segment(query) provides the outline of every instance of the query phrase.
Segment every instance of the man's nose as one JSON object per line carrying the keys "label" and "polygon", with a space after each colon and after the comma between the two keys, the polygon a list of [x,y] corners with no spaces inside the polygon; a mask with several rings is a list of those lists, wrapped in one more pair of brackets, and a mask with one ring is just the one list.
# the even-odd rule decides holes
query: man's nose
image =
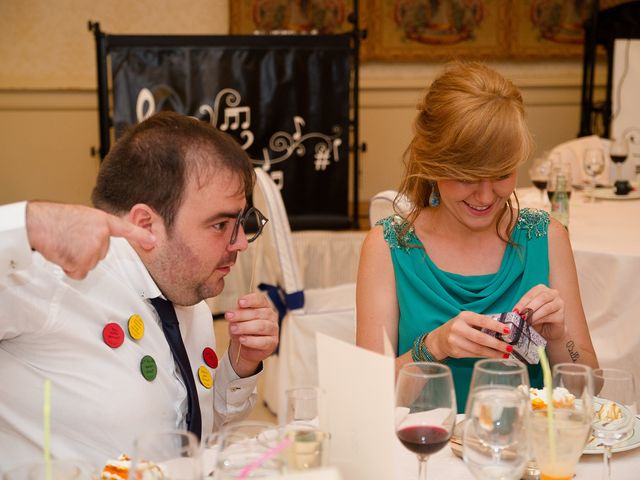
{"label": "man's nose", "polygon": [[235,242],[232,245],[231,242],[228,246],[228,250],[234,252],[247,250],[248,246],[248,240],[243,225],[239,225],[237,234]]}

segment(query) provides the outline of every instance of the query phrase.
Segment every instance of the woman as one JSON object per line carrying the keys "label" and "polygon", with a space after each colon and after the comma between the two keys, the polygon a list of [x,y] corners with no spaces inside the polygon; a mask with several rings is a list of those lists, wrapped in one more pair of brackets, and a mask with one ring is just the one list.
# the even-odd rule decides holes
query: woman
{"label": "woman", "polygon": [[[406,219],[396,215],[380,221],[368,235],[362,249],[357,282],[357,344],[371,350],[383,352],[383,330],[396,348],[396,369],[414,359],[444,361],[452,368],[459,409],[464,409],[474,362],[478,357],[507,358],[513,349],[509,344],[480,331],[484,328],[505,334],[505,325],[487,315],[497,313],[531,309],[530,323],[547,341],[547,354],[552,364],[573,361],[596,367],[597,362],[581,303],[575,266],[567,231],[544,211],[526,209],[520,210],[515,196],[516,170],[528,157],[532,148],[531,135],[525,122],[523,100],[517,88],[495,71],[479,63],[456,63],[451,65],[434,81],[421,104],[414,124],[415,134],[405,156],[405,172],[400,191],[414,203]],[[542,380],[539,365],[528,367],[532,386],[540,386]]]}

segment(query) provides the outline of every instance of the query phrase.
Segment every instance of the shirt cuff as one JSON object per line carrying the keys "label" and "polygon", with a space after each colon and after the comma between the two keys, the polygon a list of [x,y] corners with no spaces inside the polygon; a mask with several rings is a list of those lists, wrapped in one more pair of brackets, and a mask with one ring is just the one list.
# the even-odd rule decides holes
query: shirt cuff
{"label": "shirt cuff", "polygon": [[245,404],[250,399],[254,392],[259,378],[263,370],[263,365],[261,361],[257,372],[251,376],[242,378],[238,376],[232,366],[228,356],[228,352],[225,353],[220,364],[222,378],[226,379],[224,392],[215,392],[218,394],[224,394],[226,399],[225,403],[229,406],[239,407]]}
{"label": "shirt cuff", "polygon": [[28,238],[26,226],[26,211],[27,201],[0,206],[0,274],[8,274],[14,271],[26,268],[30,265],[32,258],[32,253]]}

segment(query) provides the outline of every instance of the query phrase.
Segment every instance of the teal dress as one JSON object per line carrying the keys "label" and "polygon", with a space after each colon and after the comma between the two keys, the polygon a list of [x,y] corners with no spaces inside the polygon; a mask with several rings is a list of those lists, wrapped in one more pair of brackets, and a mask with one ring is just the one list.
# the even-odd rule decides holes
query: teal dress
{"label": "teal dress", "polygon": [[[470,311],[482,314],[490,314],[511,311],[519,299],[536,284],[549,285],[548,238],[549,215],[544,211],[526,208],[521,210],[516,226],[511,236],[512,244],[507,245],[498,273],[468,276],[446,272],[438,268],[430,259],[412,227],[406,234],[403,243],[398,239],[404,219],[396,215],[378,221],[384,230],[384,237],[390,248],[395,275],[396,289],[400,315],[399,319],[397,352],[399,356],[410,350],[416,337],[439,327],[462,311]],[[459,413],[464,411],[474,364],[477,358],[448,359],[447,364],[452,369]],[[542,387],[542,373],[539,365],[529,365],[530,386]]]}

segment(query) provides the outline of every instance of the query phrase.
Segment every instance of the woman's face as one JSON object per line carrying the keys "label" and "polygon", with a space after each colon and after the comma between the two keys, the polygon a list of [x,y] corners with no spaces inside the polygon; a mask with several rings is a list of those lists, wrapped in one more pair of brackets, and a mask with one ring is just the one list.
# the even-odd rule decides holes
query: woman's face
{"label": "woman's face", "polygon": [[494,226],[498,216],[502,211],[508,199],[514,191],[517,179],[516,173],[514,172],[506,176],[496,179],[471,182],[452,180],[443,180],[437,182],[440,195],[440,206],[456,218],[461,223],[471,230],[482,230]]}

